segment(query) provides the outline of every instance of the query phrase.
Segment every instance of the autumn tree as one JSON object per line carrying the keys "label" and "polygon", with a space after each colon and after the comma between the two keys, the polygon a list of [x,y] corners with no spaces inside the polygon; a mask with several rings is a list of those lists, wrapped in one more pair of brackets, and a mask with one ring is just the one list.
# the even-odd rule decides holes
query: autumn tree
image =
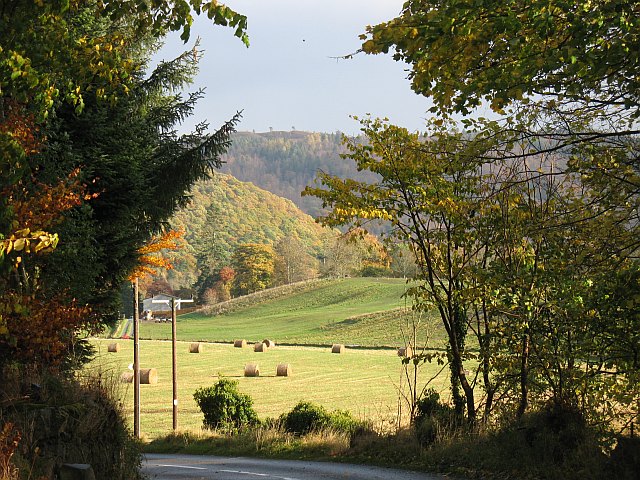
{"label": "autumn tree", "polygon": [[306,193],[318,196],[331,211],[320,221],[331,226],[351,224],[357,227],[373,219],[384,220],[392,223],[394,235],[410,243],[419,267],[420,286],[412,291],[421,309],[436,308],[447,334],[447,349],[450,365],[452,396],[457,410],[461,415],[464,411],[472,422],[476,416],[476,404],[473,377],[468,376],[469,368],[464,365],[470,359],[467,348],[468,317],[474,297],[470,297],[469,280],[471,266],[481,261],[483,251],[472,222],[474,210],[478,208],[478,192],[481,175],[475,158],[454,153],[464,144],[462,137],[441,132],[428,144],[424,145],[417,134],[409,134],[405,129],[387,125],[377,120],[362,120],[362,130],[370,141],[366,144],[345,140],[349,151],[344,157],[355,161],[359,167],[378,174],[381,181],[374,183],[359,182],[320,173],[319,179],[326,188],[307,188]]}
{"label": "autumn tree", "polygon": [[[84,412],[107,406],[110,423],[121,423],[117,441],[98,444],[95,438],[85,438],[88,448],[101,451],[105,458],[127,458],[127,467],[115,469],[124,477],[133,477],[140,460],[117,408],[109,409],[112,404],[101,380],[97,389],[81,388],[79,379],[69,374],[63,382],[48,375],[77,371],[90,357],[88,342],[81,337],[97,333],[118,314],[117,292],[146,254],[139,248],[160,231],[175,208],[185,200],[184,194],[196,179],[204,177],[218,164],[238,117],[232,118],[216,132],[208,135],[206,125],[199,125],[191,135],[178,135],[176,125],[184,120],[201,94],[184,97],[179,92],[194,74],[196,51],[159,66],[149,77],[143,72],[159,38],[170,30],[181,30],[186,41],[194,13],[207,13],[215,24],[230,25],[245,39],[246,19],[218,2],[160,0],[149,2],[75,0],[71,1],[0,2],[0,254],[0,385],[9,386],[8,378],[15,380],[0,404],[0,423],[13,434],[11,450],[2,449],[4,470],[14,479],[11,455],[20,440],[20,433],[40,428],[47,441],[21,445],[20,477],[51,473],[50,457],[68,463],[73,450],[60,435],[51,434],[48,420],[34,426],[31,415],[14,414],[17,404],[27,403],[36,416],[73,397],[73,410]],[[47,384],[29,396],[18,386],[41,374]],[[12,424],[14,417],[25,423]]]}
{"label": "autumn tree", "polygon": [[164,278],[160,277],[152,280],[149,286],[146,287],[146,296],[150,297],[154,296],[158,294],[162,294],[173,295],[173,290],[168,282]]}
{"label": "autumn tree", "polygon": [[391,260],[390,268],[393,276],[404,278],[413,278],[417,273],[417,267],[414,254],[406,244],[399,242],[394,242],[389,249],[389,253]]}
{"label": "autumn tree", "polygon": [[[69,318],[67,328],[45,330],[58,338],[40,339],[42,346],[51,341],[53,357],[32,359],[50,365],[63,349],[52,347],[60,339],[72,344],[76,332],[107,322],[117,315],[118,290],[141,259],[139,248],[160,230],[175,208],[186,200],[184,194],[192,182],[207,175],[218,163],[238,116],[210,135],[202,124],[190,135],[179,135],[173,128],[189,114],[201,92],[184,97],[176,92],[186,85],[196,69],[196,53],[188,52],[174,61],[162,63],[149,75],[143,73],[155,40],[168,30],[183,30],[186,38],[193,13],[208,12],[215,23],[234,26],[239,36],[244,36],[244,18],[221,4],[167,1],[149,6],[127,2],[18,3],[4,6],[0,12],[0,30],[3,39],[0,54],[0,84],[4,95],[0,103],[0,192],[0,237],[5,255],[0,254],[2,299],[13,299],[2,308],[20,328],[8,333],[20,339],[21,331],[39,331],[35,323],[28,328],[28,322],[48,318],[33,309],[57,304],[61,314],[51,313],[52,318]],[[31,296],[26,303],[18,297],[26,292]],[[3,347],[9,345],[7,332],[3,332]],[[33,255],[56,247],[47,255]]]}
{"label": "autumn tree", "polygon": [[[617,282],[610,281],[610,271],[631,268],[622,248],[635,234],[625,209],[612,210],[598,202],[598,193],[582,183],[579,175],[562,173],[562,157],[542,154],[534,159],[525,151],[514,161],[515,148],[504,152],[506,158],[498,163],[500,140],[488,144],[485,137],[452,133],[451,125],[434,125],[424,138],[378,120],[364,120],[363,129],[370,141],[366,144],[347,141],[349,159],[379,175],[379,182],[369,183],[320,175],[324,188],[309,188],[306,192],[319,196],[331,211],[320,221],[330,225],[362,225],[373,219],[387,220],[393,226],[389,233],[409,245],[416,259],[418,285],[411,291],[419,309],[437,310],[447,335],[447,359],[450,365],[453,404],[473,423],[480,413],[486,422],[497,405],[520,416],[533,405],[539,406],[551,400],[557,405],[581,408],[589,419],[616,418],[604,405],[612,401],[628,413],[639,393],[633,382],[638,372],[622,368],[634,356],[624,339],[612,342],[612,331],[628,332],[636,320],[631,316],[612,329],[593,321],[601,310],[596,301]],[[608,362],[584,363],[583,358],[609,358]],[[624,346],[622,350],[611,347],[614,342]],[[484,160],[488,153],[495,158],[490,162]],[[483,391],[481,402],[477,394],[478,388]]]}
{"label": "autumn tree", "polygon": [[209,277],[210,285],[206,287],[206,289],[199,294],[199,298],[202,303],[209,305],[229,300],[231,297],[231,290],[235,276],[235,270],[229,266],[224,266],[213,275]]}
{"label": "autumn tree", "polygon": [[[492,130],[500,129],[505,147],[516,144],[528,145],[526,155],[532,156],[546,152],[562,153],[567,159],[566,170],[583,174],[583,181],[609,184],[614,197],[620,200],[616,208],[626,208],[629,200],[635,205],[640,192],[637,118],[640,114],[639,66],[634,54],[638,40],[638,8],[635,3],[603,0],[585,3],[533,1],[521,6],[513,2],[491,2],[467,3],[411,0],[405,3],[398,17],[368,28],[362,39],[362,51],[372,54],[387,53],[392,50],[395,59],[409,64],[412,89],[434,101],[432,111],[442,116],[453,114],[469,115],[476,107],[487,105],[502,118],[495,121]],[[478,121],[466,117],[465,122],[470,126]],[[476,131],[484,131],[486,123],[482,121]]]}
{"label": "autumn tree", "polygon": [[276,255],[272,247],[268,245],[254,244],[246,244],[240,246],[234,251],[232,259],[232,265],[235,271],[235,276],[232,283],[231,292],[234,296],[246,295],[266,288],[271,286],[274,272]]}
{"label": "autumn tree", "polygon": [[[377,276],[378,272],[388,273],[390,258],[385,248],[376,236],[361,228],[356,228],[339,235],[328,237],[325,252],[320,270],[322,275],[337,278],[353,276]],[[305,190],[305,195],[309,195],[309,191]]]}
{"label": "autumn tree", "polygon": [[637,5],[627,2],[598,0],[587,4],[532,2],[520,6],[512,2],[468,4],[449,1],[439,2],[412,0],[405,3],[399,17],[367,28],[362,49],[368,53],[385,53],[394,48],[394,58],[408,63],[412,69],[410,73],[413,88],[416,92],[432,98],[438,111],[466,113],[485,102],[498,112],[511,103],[537,96],[552,100],[549,108],[570,108],[579,104],[588,105],[596,111],[603,108],[625,109],[632,119],[640,115],[640,92],[637,80],[638,65],[633,54],[638,43],[637,33],[638,25]]}
{"label": "autumn tree", "polygon": [[274,285],[283,285],[310,279],[317,275],[317,260],[307,253],[305,245],[296,237],[290,236],[286,236],[279,240],[276,244],[274,248],[276,255],[274,270]]}
{"label": "autumn tree", "polygon": [[89,307],[73,298],[65,291],[55,291],[42,295],[39,283],[39,264],[56,249],[60,237],[35,228],[55,228],[62,220],[65,212],[74,208],[86,200],[85,186],[77,180],[77,170],[53,186],[38,183],[36,192],[30,192],[20,184],[5,188],[4,193],[14,212],[14,222],[22,227],[0,242],[0,266],[4,275],[0,275],[0,289],[3,293],[0,303],[0,366],[10,359],[30,364],[48,365],[56,369],[66,362],[68,366],[76,366],[74,359],[74,333],[81,329],[94,333],[100,329],[99,322]]}
{"label": "autumn tree", "polygon": [[[503,155],[517,161],[518,156],[533,158],[554,152],[560,156],[554,175],[576,175],[579,183],[571,188],[583,198],[572,198],[572,208],[563,207],[554,214],[573,228],[556,237],[549,228],[538,247],[531,249],[529,263],[540,268],[535,276],[521,269],[518,279],[530,278],[529,291],[546,298],[538,310],[531,305],[529,293],[513,303],[539,312],[548,329],[559,334],[539,337],[535,347],[543,357],[549,346],[557,355],[538,364],[545,372],[543,384],[560,397],[577,393],[565,383],[586,378],[575,373],[575,357],[566,351],[576,351],[589,345],[593,349],[589,355],[618,357],[603,338],[603,330],[578,339],[576,317],[597,315],[597,304],[589,314],[580,305],[598,289],[603,306],[611,304],[603,299],[618,298],[620,310],[626,309],[634,295],[623,301],[616,284],[598,273],[593,259],[615,271],[633,272],[638,245],[637,214],[640,193],[637,119],[639,115],[638,64],[634,57],[638,40],[638,15],[636,3],[604,0],[580,4],[539,2],[535,1],[520,5],[513,2],[477,2],[473,4],[409,0],[395,19],[367,28],[361,50],[372,54],[393,51],[395,60],[408,62],[413,90],[433,99],[432,111],[443,118],[454,113],[465,115],[486,104],[502,118],[494,121],[462,119],[475,135],[502,139]],[[629,373],[613,367],[614,361],[597,372],[589,372],[589,395],[602,404],[620,398],[613,387],[592,388],[606,369],[633,396]],[[553,266],[563,262],[548,253],[549,246],[571,252],[572,241],[581,244],[574,264],[565,268],[582,272],[583,277],[598,284],[597,289],[581,285],[578,278],[563,277]],[[608,240],[599,237],[594,218],[612,234]],[[569,299],[563,309],[551,299],[560,291]],[[592,246],[597,245],[610,256],[600,256]],[[496,161],[495,152],[487,152],[486,161]],[[592,266],[582,263],[586,256],[592,260]],[[530,180],[550,173],[542,170]],[[610,396],[606,402],[596,391]]]}

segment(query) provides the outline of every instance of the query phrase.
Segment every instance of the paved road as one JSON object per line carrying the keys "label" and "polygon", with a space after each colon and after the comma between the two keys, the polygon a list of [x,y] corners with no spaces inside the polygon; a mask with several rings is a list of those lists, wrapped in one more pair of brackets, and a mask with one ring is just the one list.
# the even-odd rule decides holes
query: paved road
{"label": "paved road", "polygon": [[142,471],[152,480],[202,480],[206,479],[227,480],[384,480],[443,480],[445,477],[385,468],[323,462],[271,460],[237,457],[225,457],[190,455],[154,454],[145,454]]}

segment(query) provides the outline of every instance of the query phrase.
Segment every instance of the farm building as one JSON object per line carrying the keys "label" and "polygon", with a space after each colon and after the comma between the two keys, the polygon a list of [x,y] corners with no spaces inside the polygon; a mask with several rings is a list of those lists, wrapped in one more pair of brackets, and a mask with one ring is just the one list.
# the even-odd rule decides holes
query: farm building
{"label": "farm building", "polygon": [[[166,294],[157,294],[152,297],[143,300],[143,311],[156,313],[160,312],[164,312],[171,313],[171,306],[170,302],[172,298],[178,300],[178,297],[173,296]],[[180,311],[181,307],[180,302],[176,302],[176,309]],[[167,301],[160,303],[153,303],[154,299],[156,301]]]}

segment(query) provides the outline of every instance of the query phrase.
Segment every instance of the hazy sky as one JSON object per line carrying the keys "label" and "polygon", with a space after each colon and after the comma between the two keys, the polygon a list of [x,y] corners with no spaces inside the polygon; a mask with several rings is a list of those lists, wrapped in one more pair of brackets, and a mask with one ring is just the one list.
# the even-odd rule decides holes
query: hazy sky
{"label": "hazy sky", "polygon": [[[205,99],[201,100],[193,119],[185,123],[187,127],[206,118],[214,128],[238,110],[243,110],[243,118],[238,131],[298,130],[356,133],[360,127],[349,115],[365,116],[368,112],[375,116],[388,117],[393,122],[413,130],[422,130],[430,103],[423,97],[414,94],[406,77],[406,65],[393,61],[390,55],[357,55],[349,61],[335,58],[354,52],[360,47],[359,34],[364,33],[366,26],[393,18],[400,12],[404,0],[226,0],[226,4],[247,16],[251,46],[247,49],[230,29],[210,25],[206,18],[198,19],[192,30],[192,39],[199,35],[204,56],[195,87],[206,87]],[[160,56],[167,59],[192,45],[192,40],[185,46],[176,35],[168,38]]]}

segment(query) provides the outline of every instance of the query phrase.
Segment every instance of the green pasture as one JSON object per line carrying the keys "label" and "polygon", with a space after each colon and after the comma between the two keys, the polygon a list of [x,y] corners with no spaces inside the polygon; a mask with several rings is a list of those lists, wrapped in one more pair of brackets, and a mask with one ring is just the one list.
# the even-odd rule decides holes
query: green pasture
{"label": "green pasture", "polygon": [[[187,341],[229,342],[241,338],[253,341],[269,338],[281,343],[303,345],[325,345],[335,343],[369,346],[404,346],[411,322],[418,319],[411,310],[410,300],[402,297],[408,287],[404,279],[368,278],[352,278],[320,282],[317,287],[235,308],[229,313],[214,315],[197,312],[179,316],[177,323],[177,339]],[[442,346],[442,333],[432,317],[421,319],[418,344],[422,345],[428,335],[432,340],[428,346],[438,348]],[[171,339],[171,326],[167,323],[142,322],[140,329],[140,337],[150,339]]]}
{"label": "green pasture", "polygon": [[[347,349],[343,354],[332,354],[330,348],[322,347],[279,346],[262,353],[253,352],[252,345],[242,348],[234,348],[232,344],[205,343],[201,354],[190,354],[188,342],[177,342],[179,412],[178,425],[180,430],[201,430],[202,415],[193,399],[193,393],[197,388],[212,385],[221,376],[238,379],[241,391],[253,396],[255,408],[261,418],[275,417],[289,410],[301,399],[316,402],[330,409],[342,409],[351,411],[356,417],[370,419],[380,426],[397,418],[399,399],[399,389],[406,389],[406,383],[403,379],[403,366],[394,349]],[[172,426],[172,398],[171,341],[140,341],[140,368],[157,368],[159,380],[157,385],[141,385],[141,433],[150,440],[171,432]],[[98,353],[96,359],[87,367],[107,377],[118,379],[133,361],[133,342],[129,340],[92,339]],[[133,385],[122,383],[120,393],[129,422],[133,424]],[[427,382],[441,367],[427,364],[420,369],[420,382]],[[244,377],[244,366],[249,363],[258,363],[261,376],[254,378]],[[293,372],[291,377],[276,377],[276,368],[279,363],[289,363]],[[447,397],[446,370],[432,385]],[[120,352],[108,354],[107,347],[110,342],[120,343]]]}

